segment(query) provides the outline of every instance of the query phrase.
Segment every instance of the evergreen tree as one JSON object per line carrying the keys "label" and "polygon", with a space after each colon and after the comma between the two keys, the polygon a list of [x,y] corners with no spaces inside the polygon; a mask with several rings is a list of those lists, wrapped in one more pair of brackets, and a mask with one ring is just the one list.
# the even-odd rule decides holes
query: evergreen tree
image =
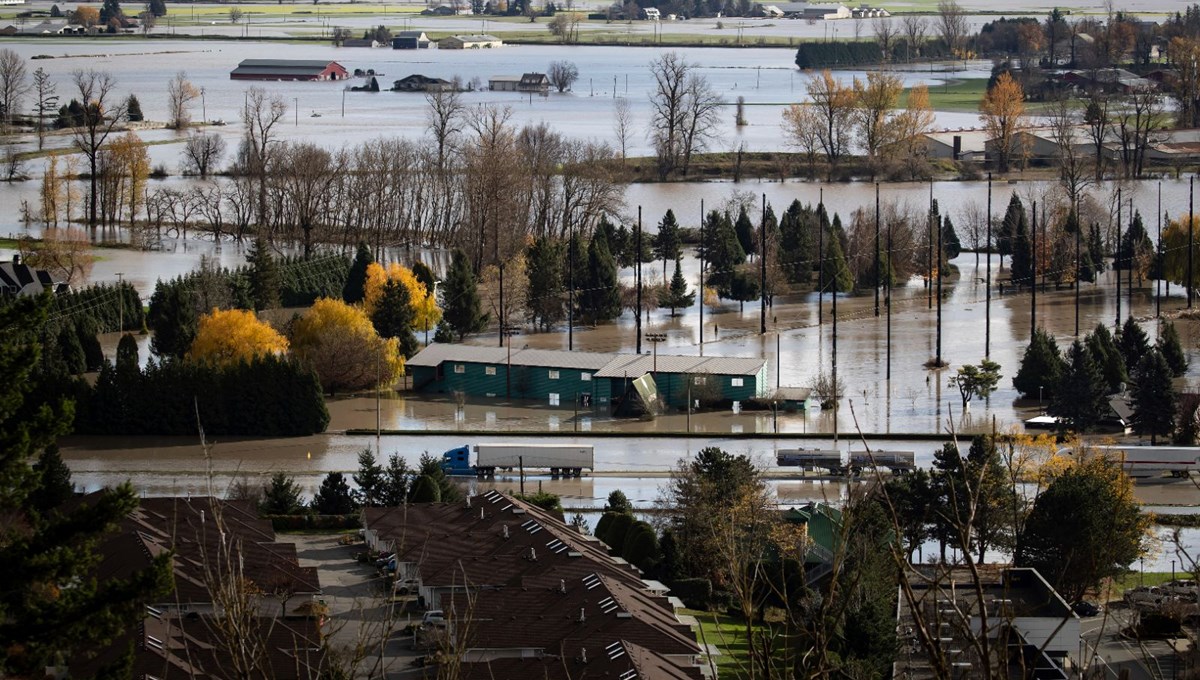
{"label": "evergreen tree", "polygon": [[430,267],[420,260],[415,260],[411,269],[415,278],[424,285],[427,293],[431,293],[435,290],[436,278]]}
{"label": "evergreen tree", "polygon": [[1089,230],[1087,242],[1088,259],[1090,260],[1093,271],[1093,275],[1090,281],[1096,281],[1098,277],[1108,269],[1100,226],[1098,222],[1093,222]]}
{"label": "evergreen tree", "polygon": [[682,255],[682,237],[681,228],[672,210],[668,209],[663,218],[657,225],[657,233],[653,238],[653,253],[655,258],[663,261],[663,280],[667,278],[667,261],[679,259]]}
{"label": "evergreen tree", "polygon": [[79,338],[72,325],[64,325],[58,333],[57,342],[63,368],[71,375],[77,375],[83,373],[87,368],[85,354]]}
{"label": "evergreen tree", "polygon": [[604,507],[604,512],[612,512],[632,514],[635,509],[625,494],[620,489],[610,492]]}
{"label": "evergreen tree", "polygon": [[633,265],[633,247],[630,245],[633,239],[630,231],[622,224],[614,230],[607,232],[610,234],[608,242],[610,251],[619,268],[627,268]]}
{"label": "evergreen tree", "polygon": [[151,348],[154,354],[161,358],[169,357],[183,358],[189,349],[196,335],[199,322],[193,293],[185,285],[169,285],[159,281],[152,296],[147,320],[154,333],[151,342]]}
{"label": "evergreen tree", "polygon": [[391,278],[384,285],[379,299],[370,317],[375,330],[383,338],[397,338],[401,354],[407,359],[417,352],[418,342],[413,330],[415,315],[411,302],[411,297],[408,287],[401,281]]}
{"label": "evergreen tree", "polygon": [[754,225],[747,213],[744,205],[740,207],[738,216],[735,223],[735,233],[743,254],[752,254],[757,251],[756,244],[757,239]]}
{"label": "evergreen tree", "polygon": [[442,501],[439,487],[436,481],[431,477],[427,475],[419,475],[414,480],[412,484],[408,499],[409,503],[425,503],[438,502]]}
{"label": "evergreen tree", "polygon": [[1148,337],[1137,322],[1130,316],[1125,321],[1116,339],[1121,355],[1126,367],[1135,367],[1139,365],[1141,360],[1151,349]]}
{"label": "evergreen tree", "polygon": [[1172,381],[1171,369],[1160,352],[1152,350],[1141,358],[1133,377],[1132,393],[1133,424],[1135,432],[1142,435],[1150,434],[1152,445],[1156,444],[1158,436],[1168,436],[1174,429],[1175,417],[1177,410],[1177,397]]}
{"label": "evergreen tree", "polygon": [[358,488],[354,495],[355,500],[360,507],[375,507],[383,505],[385,500],[387,479],[384,469],[378,462],[369,446],[359,453],[358,458],[359,469],[353,476],[353,481]]}
{"label": "evergreen tree", "polygon": [[57,444],[51,444],[42,451],[32,469],[37,478],[36,486],[29,495],[29,505],[40,514],[44,515],[57,508],[64,502],[74,496],[75,491],[69,467],[63,462]]}
{"label": "evergreen tree", "polygon": [[711,253],[707,261],[708,272],[705,283],[716,290],[721,298],[732,298],[732,289],[738,266],[746,261],[746,254],[739,240],[736,229],[729,215],[725,212],[715,223],[716,230],[711,239]]}
{"label": "evergreen tree", "polygon": [[453,254],[451,265],[443,284],[443,318],[451,330],[462,340],[466,335],[482,331],[487,327],[488,315],[482,311],[482,306],[477,287],[477,281],[466,256],[461,249],[456,249]]}
{"label": "evergreen tree", "polygon": [[254,310],[259,311],[280,307],[280,291],[282,283],[280,270],[276,261],[272,256],[266,241],[259,235],[252,244],[247,256],[249,267],[248,273],[250,292]]}
{"label": "evergreen tree", "polygon": [[164,0],[150,0],[146,8],[156,17],[161,17],[167,15],[167,8]]}
{"label": "evergreen tree", "polygon": [[816,242],[814,233],[816,226],[816,215],[812,209],[804,207],[795,199],[780,219],[780,260],[789,281],[793,283],[806,284],[811,281],[816,259]]}
{"label": "evergreen tree", "polygon": [[669,307],[671,316],[676,316],[676,309],[691,307],[695,300],[695,293],[691,292],[681,270],[681,261],[677,258],[675,264],[674,274],[667,289],[660,294],[659,301],[660,307]]}
{"label": "evergreen tree", "polygon": [[126,117],[129,122],[140,122],[144,120],[144,116],[138,99],[135,94],[130,94],[125,105],[126,113]]}
{"label": "evergreen tree", "polygon": [[263,487],[263,495],[260,510],[267,515],[286,515],[297,514],[301,508],[301,489],[292,477],[283,472],[275,472],[269,483]]}
{"label": "evergreen tree", "polygon": [[824,267],[825,279],[820,286],[827,292],[850,292],[853,288],[853,279],[846,262],[840,240],[831,234],[825,241],[825,258]]}
{"label": "evergreen tree", "polygon": [[961,253],[962,249],[961,242],[956,232],[950,216],[946,216],[943,221],[942,232],[942,241],[944,257],[947,262],[957,257]]}
{"label": "evergreen tree", "polygon": [[1013,385],[1024,398],[1032,398],[1040,393],[1043,398],[1052,397],[1065,367],[1056,339],[1043,329],[1039,328],[1035,332],[1023,355],[1020,367],[1013,379]]}
{"label": "evergreen tree", "polygon": [[339,472],[329,472],[324,479],[313,501],[312,505],[317,514],[326,515],[343,515],[351,513],[355,508],[350,489],[343,474]]}
{"label": "evergreen tree", "polygon": [[101,25],[107,25],[113,19],[121,20],[124,16],[123,11],[118,0],[103,0],[100,12],[99,20]]}
{"label": "evergreen tree", "polygon": [[1182,347],[1179,334],[1173,323],[1166,320],[1163,324],[1161,333],[1156,346],[1163,356],[1175,377],[1181,377],[1186,373],[1188,362]]}
{"label": "evergreen tree", "polygon": [[1076,340],[1067,352],[1067,365],[1060,378],[1046,413],[1061,419],[1066,428],[1079,433],[1087,432],[1098,424],[1101,416],[1107,411],[1107,386],[1102,371],[1083,342]]}
{"label": "evergreen tree", "polygon": [[1015,224],[1011,246],[1011,260],[1010,273],[1012,282],[1016,285],[1023,286],[1031,286],[1035,283],[1036,273],[1035,262],[1029,230],[1029,226],[1025,219],[1025,214],[1022,209]]}
{"label": "evergreen tree", "polygon": [[387,468],[385,469],[380,500],[382,505],[386,507],[395,507],[403,505],[407,502],[409,492],[408,487],[411,472],[406,461],[397,454],[393,453],[389,456]]}
{"label": "evergreen tree", "polygon": [[[71,428],[72,406],[55,378],[38,372],[42,349],[40,338],[51,302],[48,298],[17,298],[0,302],[0,393],[0,512],[6,520],[0,526],[4,576],[0,596],[0,647],[6,654],[0,661],[0,675],[7,677],[42,677],[47,666],[55,666],[61,655],[92,654],[106,650],[114,639],[135,628],[145,615],[144,605],[165,595],[170,585],[170,554],[153,557],[147,569],[118,577],[95,578],[100,556],[93,551],[96,544],[114,532],[139,503],[129,483],[92,495],[75,505],[44,511],[62,491],[63,471],[49,447]],[[38,468],[31,464],[38,457]]]}
{"label": "evergreen tree", "polygon": [[1110,393],[1116,392],[1121,389],[1121,385],[1129,383],[1129,377],[1125,363],[1114,339],[1104,324],[1097,324],[1096,328],[1085,339],[1085,343],[1093,359],[1100,368]]}
{"label": "evergreen tree", "polygon": [[1122,236],[1119,255],[1116,269],[1126,271],[1132,267],[1138,270],[1139,280],[1142,274],[1140,270],[1141,263],[1149,262],[1153,255],[1154,246],[1145,228],[1140,211],[1135,211],[1133,219]]}
{"label": "evergreen tree", "polygon": [[609,320],[621,315],[621,303],[616,264],[611,254],[603,231],[597,230],[587,250],[587,262],[583,289],[577,293],[581,311],[585,319],[590,323]]}
{"label": "evergreen tree", "polygon": [[1003,256],[1012,255],[1014,250],[1014,244],[1019,225],[1025,223],[1027,218],[1022,202],[1014,191],[1011,197],[1004,217],[995,236],[997,252],[1001,255],[1001,266],[1003,266]]}
{"label": "evergreen tree", "polygon": [[375,262],[372,252],[366,243],[359,241],[355,257],[351,265],[342,294],[343,301],[349,304],[357,304],[364,300],[368,266]]}
{"label": "evergreen tree", "polygon": [[139,354],[136,341],[132,334],[126,333],[121,336],[118,342],[116,354],[116,367],[118,372],[138,371],[140,365]]}
{"label": "evergreen tree", "polygon": [[75,329],[84,353],[86,371],[98,371],[103,364],[105,357],[98,336],[98,331],[94,319],[89,316],[81,318],[75,323]]}
{"label": "evergreen tree", "polygon": [[529,320],[537,327],[547,331],[563,318],[565,306],[564,283],[565,246],[562,242],[547,236],[542,236],[535,239],[527,249],[526,260],[528,285],[527,292],[528,308],[527,312]]}
{"label": "evergreen tree", "polygon": [[735,271],[731,281],[727,297],[739,302],[740,310],[744,312],[744,303],[759,299],[761,293],[760,278],[757,271],[746,271],[743,267]]}

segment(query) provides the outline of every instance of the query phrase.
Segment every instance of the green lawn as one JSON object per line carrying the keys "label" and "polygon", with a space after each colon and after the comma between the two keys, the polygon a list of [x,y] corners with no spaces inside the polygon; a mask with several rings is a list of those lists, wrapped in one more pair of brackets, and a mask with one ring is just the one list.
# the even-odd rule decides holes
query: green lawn
{"label": "green lawn", "polygon": [[698,641],[703,645],[711,645],[717,647],[721,653],[715,660],[719,677],[736,677],[745,673],[749,662],[749,647],[745,637],[744,624],[739,620],[726,614],[695,610],[682,610],[682,614],[690,614],[700,622],[700,630],[697,634]]}
{"label": "green lawn", "polygon": [[[964,79],[951,80],[948,84],[929,85],[930,107],[936,111],[967,112],[976,112],[980,101],[986,91],[987,79],[983,78],[968,78]],[[906,106],[909,90],[905,90],[901,98],[900,107]]]}

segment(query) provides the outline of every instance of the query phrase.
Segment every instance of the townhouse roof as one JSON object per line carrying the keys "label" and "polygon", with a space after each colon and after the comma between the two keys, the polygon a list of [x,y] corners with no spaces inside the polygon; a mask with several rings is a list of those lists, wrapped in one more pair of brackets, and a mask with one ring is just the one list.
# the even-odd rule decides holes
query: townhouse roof
{"label": "townhouse roof", "polygon": [[564,649],[561,654],[551,653],[531,658],[503,658],[490,661],[463,664],[461,680],[494,680],[498,678],[535,678],[539,680],[582,680],[603,679],[638,680],[701,680],[704,676],[701,668],[694,666],[684,667],[645,647],[625,640],[616,640],[607,644],[602,640],[597,640],[577,649]]}
{"label": "townhouse roof", "polygon": [[[167,551],[173,551],[172,559],[175,591],[168,602],[207,603],[213,601],[207,585],[214,560],[237,559],[247,579],[268,593],[318,593],[321,589],[317,569],[299,566],[295,544],[278,542],[269,521],[260,519],[251,502],[226,501],[209,497],[181,498],[141,498],[139,505],[98,548],[101,558],[97,575],[100,580],[126,577],[146,567],[152,559]],[[94,502],[102,491],[79,498],[79,503]]]}
{"label": "townhouse roof", "polygon": [[623,581],[593,572],[578,578],[562,580],[558,583],[479,591],[470,596],[458,593],[450,597],[453,603],[443,609],[470,617],[471,647],[475,649],[535,649],[550,652],[579,649],[596,640],[627,640],[669,656],[698,655],[701,650],[689,625],[680,622],[666,598],[631,586]]}

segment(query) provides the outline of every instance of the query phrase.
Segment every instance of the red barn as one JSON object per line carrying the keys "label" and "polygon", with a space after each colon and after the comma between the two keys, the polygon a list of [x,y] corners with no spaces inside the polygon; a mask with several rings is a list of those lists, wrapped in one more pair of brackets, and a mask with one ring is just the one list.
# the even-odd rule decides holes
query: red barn
{"label": "red barn", "polygon": [[232,80],[297,81],[311,81],[342,80],[349,77],[348,71],[336,61],[312,60],[247,59],[242,61],[237,68],[232,71],[230,76]]}

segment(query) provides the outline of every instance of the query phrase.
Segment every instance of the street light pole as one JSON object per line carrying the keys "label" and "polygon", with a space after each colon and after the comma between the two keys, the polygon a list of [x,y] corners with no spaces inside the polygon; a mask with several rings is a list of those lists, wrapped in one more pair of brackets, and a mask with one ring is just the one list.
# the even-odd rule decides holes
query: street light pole
{"label": "street light pole", "polygon": [[119,301],[119,316],[118,333],[124,333],[123,318],[123,304],[124,300],[123,287],[123,280],[124,272],[117,272],[116,275],[118,279],[118,285],[117,290]]}

